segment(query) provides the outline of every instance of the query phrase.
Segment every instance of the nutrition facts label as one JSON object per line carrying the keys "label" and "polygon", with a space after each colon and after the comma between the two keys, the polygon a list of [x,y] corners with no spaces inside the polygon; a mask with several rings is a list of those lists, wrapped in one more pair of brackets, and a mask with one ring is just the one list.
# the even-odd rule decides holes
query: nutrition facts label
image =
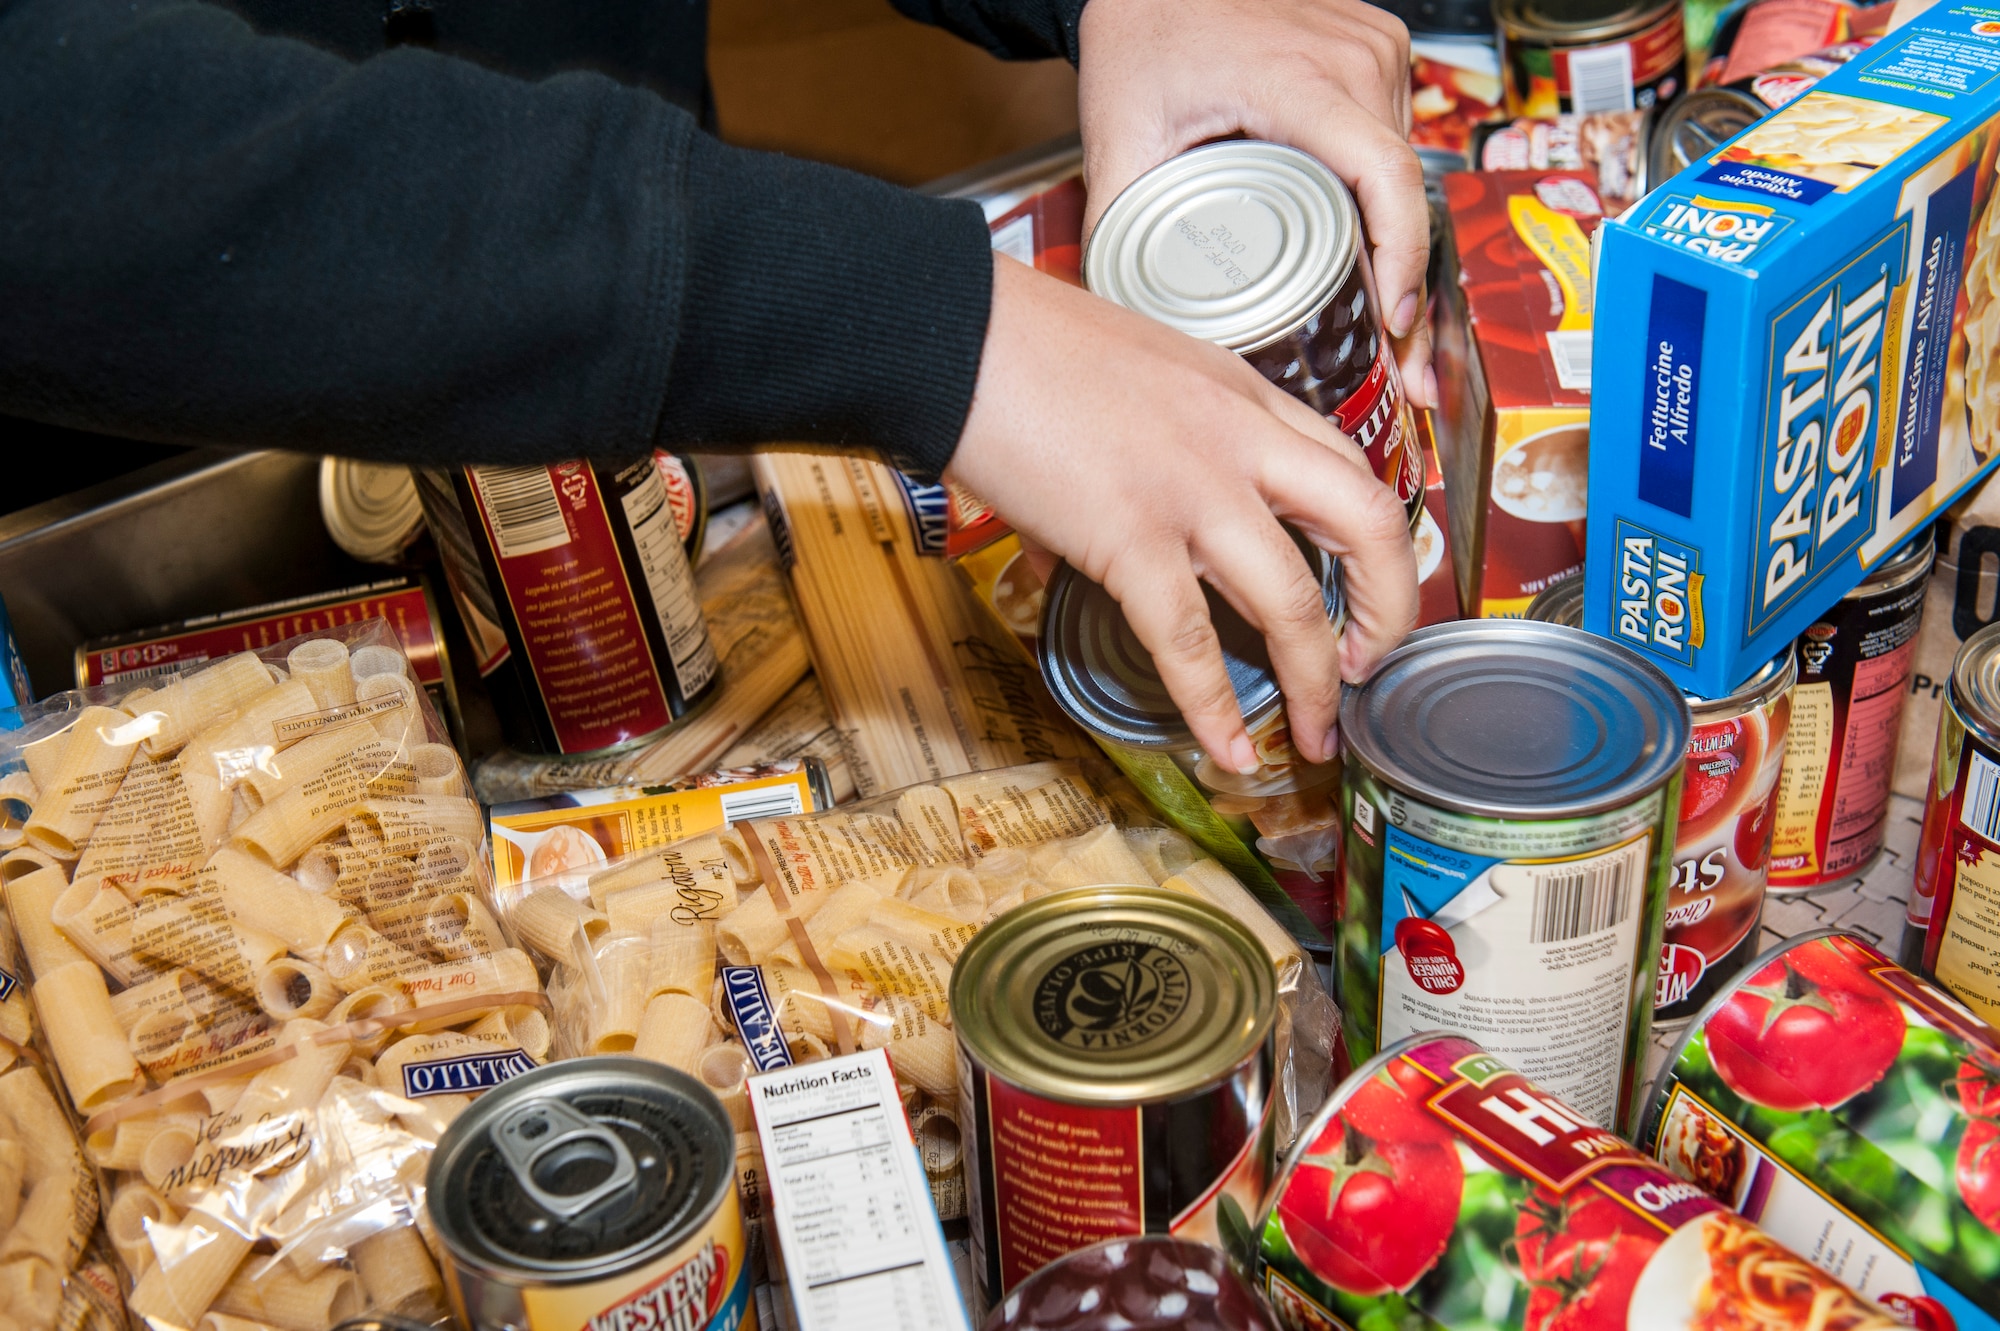
{"label": "nutrition facts label", "polygon": [[896,1327],[964,1328],[968,1325],[923,1172],[885,1053],[879,1049],[750,1078],[749,1085],[799,1331],[888,1331]]}

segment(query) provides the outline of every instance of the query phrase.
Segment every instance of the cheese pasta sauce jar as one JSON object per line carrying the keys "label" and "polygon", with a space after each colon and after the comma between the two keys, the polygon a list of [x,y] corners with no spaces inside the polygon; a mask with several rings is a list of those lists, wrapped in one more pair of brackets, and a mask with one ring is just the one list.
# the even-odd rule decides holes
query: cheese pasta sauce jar
{"label": "cheese pasta sauce jar", "polygon": [[1356,1064],[1415,1032],[1443,1028],[1474,1038],[1601,1125],[1616,1126],[1630,1113],[1650,1025],[1690,720],[1681,694],[1657,669],[1626,648],[1578,630],[1532,621],[1474,620],[1417,630],[1342,700],[1341,721],[1347,823],[1338,974],[1345,1044]]}

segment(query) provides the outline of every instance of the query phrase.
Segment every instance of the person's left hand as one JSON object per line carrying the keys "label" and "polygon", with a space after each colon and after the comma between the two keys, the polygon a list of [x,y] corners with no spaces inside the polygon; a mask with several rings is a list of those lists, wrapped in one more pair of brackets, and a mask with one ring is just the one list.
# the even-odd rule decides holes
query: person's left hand
{"label": "person's left hand", "polygon": [[1079,108],[1088,192],[1085,236],[1112,199],[1142,173],[1201,142],[1237,134],[1297,147],[1323,161],[1355,191],[1372,242],[1374,272],[1386,330],[1397,343],[1404,385],[1416,406],[1436,406],[1423,294],[1430,228],[1419,163],[1405,140],[1410,118],[1408,34],[1400,19],[1362,0],[1088,0],[1079,25]]}

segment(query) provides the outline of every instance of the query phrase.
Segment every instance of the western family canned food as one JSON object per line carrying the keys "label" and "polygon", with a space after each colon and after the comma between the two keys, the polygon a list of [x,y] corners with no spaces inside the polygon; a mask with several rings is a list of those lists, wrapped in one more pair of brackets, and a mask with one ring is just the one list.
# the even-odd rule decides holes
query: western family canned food
{"label": "western family canned food", "polygon": [[1689,723],[1683,698],[1658,671],[1616,644],[1556,625],[1489,619],[1419,629],[1387,656],[1367,683],[1347,690],[1340,713],[1348,811],[1339,970],[1344,1039],[1357,1061],[1417,1031],[1448,1028],[1476,1038],[1534,1074],[1596,1124],[1621,1123],[1632,1106],[1650,1019]]}
{"label": "western family canned food", "polygon": [[961,1111],[969,1114],[965,1151],[973,1272],[988,1304],[997,1303],[1042,1265],[1101,1239],[1152,1233],[1212,1242],[1245,1235],[1269,1176],[1273,1153],[1272,1085],[1278,983],[1267,953],[1245,926],[1205,902],[1156,888],[1107,886],[1054,893],[1008,912],[984,927],[960,955],[951,979],[950,1008],[957,1039]]}
{"label": "western family canned food", "polygon": [[1259,1229],[1258,1279],[1288,1331],[1417,1325],[1463,1331],[1891,1331],[1892,1318],[1552,1094],[1463,1037],[1432,1032],[1403,1042],[1349,1076],[1303,1135],[1278,1179]]}
{"label": "western family canned food", "polygon": [[1903,548],[1805,630],[1796,645],[1798,682],[1793,694],[1791,738],[1780,786],[1770,865],[1772,891],[1803,893],[1860,877],[1882,852],[1901,721],[1935,550],[1928,531]]}
{"label": "western family canned food", "polygon": [[1583,114],[1644,108],[1672,100],[1687,84],[1682,6],[1673,0],[1498,0],[1493,8],[1500,35],[1509,114],[1543,118],[1567,111]]}
{"label": "western family canned food", "polygon": [[2000,624],[1968,636],[1958,653],[1941,716],[1934,775],[1921,836],[1909,915],[1924,931],[1923,969],[1989,1021],[2000,1017],[2000,840]]}
{"label": "western family canned food", "polygon": [[2000,1037],[1947,996],[1850,935],[1822,931],[1788,941],[1767,953],[1698,1017],[1672,1052],[1649,1101],[1640,1143],[1680,1176],[1698,1184],[1779,1240],[1924,1331],[1991,1329],[2000,1304]]}
{"label": "western family canned food", "polygon": [[1296,149],[1255,141],[1228,141],[1195,148],[1144,174],[1111,202],[1088,240],[1082,267],[1087,287],[1103,297],[1245,356],[1268,380],[1328,417],[1366,454],[1376,474],[1404,503],[1412,525],[1422,510],[1425,477],[1413,422],[1389,339],[1384,334],[1359,211],[1342,181],[1317,160]]}
{"label": "western family canned food", "polygon": [[[1779,778],[1786,751],[1795,668],[1792,654],[1786,651],[1725,698],[1686,697],[1692,725],[1688,740],[1655,996],[1655,1021],[1670,1021],[1693,1016],[1722,983],[1734,976],[1754,953],[1765,894]],[[1583,578],[1567,578],[1541,594],[1530,608],[1529,618],[1578,627],[1582,611]]]}
{"label": "western family canned food", "polygon": [[[1338,763],[1305,764],[1293,748],[1281,694],[1262,635],[1217,594],[1203,587],[1225,665],[1261,766],[1247,776],[1220,767],[1199,747],[1115,599],[1066,564],[1056,572],[1046,593],[1037,648],[1042,674],[1056,702],[1146,794],[1242,877],[1303,945],[1324,952],[1330,945],[1340,837]],[[1328,617],[1338,628],[1344,616],[1338,560],[1292,533],[1318,582]],[[1243,848],[1254,847],[1261,860],[1252,860]]]}
{"label": "western family canned food", "polygon": [[982,1331],[1137,1331],[1141,1328],[1181,1331],[1276,1331],[1276,1322],[1220,1248],[1166,1236],[1152,1235],[1104,1241],[1054,1261],[1033,1275],[988,1316]]}
{"label": "western family canned food", "polygon": [[615,748],[641,741],[671,725],[704,697],[717,678],[717,663],[672,505],[652,454],[621,465],[569,462],[543,466],[469,467],[450,472],[418,469],[419,490],[461,613],[510,745],[536,753],[571,754]]}
{"label": "western family canned food", "polygon": [[674,1328],[678,1331],[755,1331],[736,1182],[734,1129],[724,1107],[700,1081],[663,1064],[631,1057],[595,1057],[551,1064],[516,1078],[480,1097],[440,1138],[427,1175],[427,1206],[445,1258],[442,1271],[454,1314],[469,1331],[633,1331],[637,1328]]}

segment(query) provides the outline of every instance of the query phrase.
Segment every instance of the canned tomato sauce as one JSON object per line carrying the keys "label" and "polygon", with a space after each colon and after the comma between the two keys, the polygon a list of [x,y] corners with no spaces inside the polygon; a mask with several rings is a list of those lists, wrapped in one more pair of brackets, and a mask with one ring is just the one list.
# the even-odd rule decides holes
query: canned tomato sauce
{"label": "canned tomato sauce", "polygon": [[1483,620],[1418,629],[1342,700],[1341,725],[1348,807],[1339,964],[1344,1039],[1357,1061],[1419,1030],[1459,1030],[1524,1068],[1598,1124],[1618,1125],[1632,1107],[1650,1019],[1689,722],[1681,695],[1660,672],[1628,649],[1580,631],[1531,621]]}
{"label": "canned tomato sauce", "polygon": [[1342,181],[1316,159],[1295,149],[1263,142],[1228,141],[1195,148],[1143,175],[1113,200],[1089,239],[1082,264],[1085,283],[1095,294],[1243,355],[1271,382],[1326,416],[1366,454],[1375,473],[1403,502],[1412,526],[1421,514],[1426,479],[1415,424],[1382,323],[1358,208]]}
{"label": "canned tomato sauce", "polygon": [[1923,932],[1922,969],[1988,1020],[2000,1020],[2000,623],[1978,630],[1960,645],[1941,713],[1933,778],[1927,804],[1909,909],[1911,923]]}
{"label": "canned tomato sauce", "polygon": [[1952,999],[1851,935],[1822,931],[1792,939],[1768,952],[1699,1016],[1672,1052],[1650,1097],[1639,1141],[1679,1176],[1695,1182],[1764,1230],[1924,1331],[1993,1327],[2000,1305],[2000,1037]]}
{"label": "canned tomato sauce", "polygon": [[[1787,650],[1726,697],[1713,700],[1685,694],[1692,724],[1687,746],[1655,996],[1655,1021],[1671,1021],[1690,1017],[1754,955],[1764,899],[1778,782],[1785,751],[1795,664]],[[1529,618],[1580,627],[1583,578],[1573,576],[1544,591],[1529,608]]]}
{"label": "canned tomato sauce", "polygon": [[652,454],[621,465],[569,462],[550,465],[417,470],[418,486],[462,618],[510,745],[534,753],[573,754],[621,747],[644,740],[672,724],[703,698],[717,679],[717,663],[673,505]]}
{"label": "canned tomato sauce", "polygon": [[1897,1325],[1889,1316],[1471,1041],[1435,1031],[1404,1041],[1349,1076],[1300,1139],[1274,1186],[1259,1232],[1258,1280],[1288,1331],[1420,1326],[1465,1331],[1887,1331]]}
{"label": "canned tomato sauce", "polygon": [[1686,55],[1681,0],[1496,0],[1494,11],[1500,36],[1509,115],[1545,117],[1565,112],[1587,114],[1649,107],[1672,100],[1686,85]]}
{"label": "canned tomato sauce", "polygon": [[1928,531],[1903,547],[1803,633],[1796,643],[1797,667],[1789,745],[1780,784],[1769,883],[1772,892],[1801,892],[1834,886],[1863,875],[1882,850],[1901,719],[1935,550]]}
{"label": "canned tomato sauce", "polygon": [[673,1328],[677,1331],[753,1331],[756,1325],[736,1183],[734,1128],[722,1104],[700,1081],[663,1064],[631,1057],[598,1057],[555,1063],[522,1075],[481,1097],[442,1134],[427,1173],[427,1204],[444,1254],[443,1277],[454,1315],[467,1331],[635,1331],[639,1328]]}
{"label": "canned tomato sauce", "polygon": [[[1266,872],[1284,895],[1276,900],[1268,890],[1259,897],[1303,946],[1324,953],[1331,945],[1340,844],[1339,764],[1305,764],[1292,746],[1283,702],[1262,635],[1211,589],[1203,588],[1230,680],[1261,766],[1248,776],[1219,766],[1199,747],[1116,601],[1102,588],[1063,564],[1047,588],[1037,649],[1044,679],[1060,708],[1096,739],[1122,771],[1163,808],[1181,811],[1180,824],[1220,858],[1229,846],[1197,835],[1206,824],[1262,858],[1244,876],[1256,890],[1256,875]],[[1339,561],[1292,533],[1318,583],[1329,620],[1338,628],[1344,616]]]}
{"label": "canned tomato sauce", "polygon": [[960,954],[949,989],[963,1113],[973,1272],[988,1305],[997,1303],[1044,1264],[1100,1240],[1150,1232],[1209,1242],[1247,1230],[1269,1176],[1274,1146],[1271,1112],[1278,982],[1266,952],[1245,927],[1207,903],[1157,888],[1105,887],[1058,892],[1008,912],[986,926]]}

